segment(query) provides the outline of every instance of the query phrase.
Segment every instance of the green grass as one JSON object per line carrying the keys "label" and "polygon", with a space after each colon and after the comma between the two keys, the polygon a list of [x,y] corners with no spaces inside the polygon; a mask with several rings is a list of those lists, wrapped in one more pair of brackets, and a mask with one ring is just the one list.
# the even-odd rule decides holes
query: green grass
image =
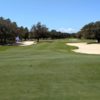
{"label": "green grass", "polygon": [[39,44],[31,46],[25,47],[12,47],[10,46],[0,47],[0,100],[100,100],[100,56],[98,55],[94,55],[78,54],[71,51],[71,50],[77,48],[75,47],[66,46],[65,43],[69,40],[53,40],[55,41],[44,42],[40,42]]}
{"label": "green grass", "polygon": [[74,38],[70,38],[66,40],[70,43],[77,43],[82,42],[93,43],[97,43],[97,41],[92,39],[80,39]]}

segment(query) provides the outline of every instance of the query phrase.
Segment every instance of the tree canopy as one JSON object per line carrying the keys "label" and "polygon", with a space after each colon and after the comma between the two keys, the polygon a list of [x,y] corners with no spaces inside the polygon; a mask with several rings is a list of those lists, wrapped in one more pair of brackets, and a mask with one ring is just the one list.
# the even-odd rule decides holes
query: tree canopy
{"label": "tree canopy", "polygon": [[32,26],[31,31],[31,33],[34,39],[35,38],[36,38],[38,43],[39,41],[39,39],[49,39],[47,38],[52,39],[56,39],[67,38],[71,36],[69,33],[60,32],[55,30],[56,29],[50,30],[45,26],[47,25],[44,25],[39,22],[37,24]]}
{"label": "tree canopy", "polygon": [[9,19],[5,19],[2,17],[0,17],[0,44],[11,44],[15,42],[15,37],[18,36],[21,38],[19,39],[25,39],[26,41],[26,37],[27,39],[29,34],[27,33],[29,33],[28,28],[24,28],[23,26],[19,27],[18,27],[16,22],[13,22]]}
{"label": "tree canopy", "polygon": [[41,38],[45,39],[43,38],[47,38],[48,34],[48,27],[47,29],[46,25],[42,25],[39,21],[37,24],[32,26],[31,31],[33,35],[33,37],[37,39],[37,42],[39,42],[39,39]]}
{"label": "tree canopy", "polygon": [[38,24],[33,25],[30,31],[28,31],[30,30],[26,27],[21,26],[19,27],[16,22],[12,22],[10,19],[6,19],[2,17],[0,17],[0,44],[4,45],[7,44],[11,44],[15,43],[15,38],[18,37],[19,37],[22,42],[22,40],[33,39],[37,39],[37,41],[38,43],[40,39],[58,39],[67,38],[72,36],[76,36],[74,34],[70,34],[65,32],[56,31],[55,29],[49,30],[49,29],[46,25],[42,24],[41,23],[41,22],[36,23]]}
{"label": "tree canopy", "polygon": [[100,41],[100,21],[96,21],[98,22],[93,22],[86,25],[77,33],[77,36],[80,38],[92,39],[96,39],[99,43]]}

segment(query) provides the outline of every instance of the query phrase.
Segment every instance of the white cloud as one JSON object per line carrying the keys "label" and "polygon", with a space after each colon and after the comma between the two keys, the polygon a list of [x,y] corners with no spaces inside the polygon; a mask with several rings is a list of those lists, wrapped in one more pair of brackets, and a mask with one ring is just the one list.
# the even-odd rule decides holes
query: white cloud
{"label": "white cloud", "polygon": [[72,33],[76,32],[76,30],[72,28],[60,28],[56,31],[58,31],[70,33]]}

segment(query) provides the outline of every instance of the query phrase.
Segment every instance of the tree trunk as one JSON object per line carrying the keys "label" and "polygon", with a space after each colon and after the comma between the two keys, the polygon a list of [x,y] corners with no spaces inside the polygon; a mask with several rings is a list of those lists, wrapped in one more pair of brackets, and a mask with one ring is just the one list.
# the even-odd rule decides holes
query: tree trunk
{"label": "tree trunk", "polygon": [[100,39],[97,39],[98,43],[100,43]]}
{"label": "tree trunk", "polygon": [[1,36],[0,40],[0,44],[4,43],[3,42],[3,38]]}
{"label": "tree trunk", "polygon": [[39,42],[39,38],[37,38],[37,42]]}

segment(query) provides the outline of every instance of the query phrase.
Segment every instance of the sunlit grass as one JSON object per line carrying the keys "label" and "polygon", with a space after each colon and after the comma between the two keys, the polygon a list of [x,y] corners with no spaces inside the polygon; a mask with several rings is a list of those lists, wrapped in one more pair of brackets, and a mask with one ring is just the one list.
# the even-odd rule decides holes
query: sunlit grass
{"label": "sunlit grass", "polygon": [[49,41],[41,41],[38,44],[26,47],[12,47],[10,46],[0,47],[0,100],[99,100],[100,98],[100,56],[98,55],[90,55],[78,54],[71,51],[73,49],[77,47],[72,47],[65,45],[69,40],[64,39],[66,40],[56,40],[48,42]]}

